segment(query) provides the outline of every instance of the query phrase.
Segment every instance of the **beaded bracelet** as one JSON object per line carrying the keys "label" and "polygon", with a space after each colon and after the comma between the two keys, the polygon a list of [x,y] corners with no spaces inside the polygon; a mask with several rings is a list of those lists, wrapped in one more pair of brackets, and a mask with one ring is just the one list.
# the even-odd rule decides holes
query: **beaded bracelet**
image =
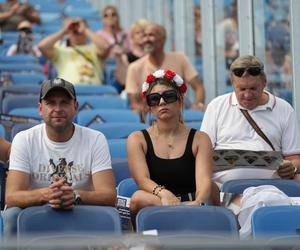
{"label": "beaded bracelet", "polygon": [[[162,185],[158,185],[154,187],[152,193],[154,195],[158,196],[159,193],[164,189],[166,188]],[[156,191],[159,187],[159,189],[156,193]]]}
{"label": "beaded bracelet", "polygon": [[159,196],[159,193],[166,188],[164,186],[160,186],[160,188],[156,194],[154,195]]}
{"label": "beaded bracelet", "polygon": [[153,189],[152,194],[155,195],[156,195],[156,190],[162,186],[160,185],[156,185]]}

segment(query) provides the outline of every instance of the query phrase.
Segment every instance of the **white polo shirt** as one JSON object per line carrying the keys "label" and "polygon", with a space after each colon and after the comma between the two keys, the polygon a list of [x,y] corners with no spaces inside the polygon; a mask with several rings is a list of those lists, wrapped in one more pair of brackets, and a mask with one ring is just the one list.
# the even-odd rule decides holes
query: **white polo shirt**
{"label": "white polo shirt", "polygon": [[[240,110],[240,106],[234,92],[217,97],[211,101],[207,107],[201,127],[201,131],[207,132],[212,142],[214,149],[236,149],[256,151],[272,151],[271,147],[261,138],[249,123]],[[285,157],[295,154],[300,154],[300,135],[295,112],[291,105],[284,100],[275,96],[268,92],[266,92],[269,96],[269,101],[265,105],[261,105],[252,110],[248,110],[249,113],[261,129],[266,135],[272,143],[276,151],[281,151]],[[275,171],[255,169],[234,169],[216,173],[213,179],[221,183],[231,179],[272,178]]]}

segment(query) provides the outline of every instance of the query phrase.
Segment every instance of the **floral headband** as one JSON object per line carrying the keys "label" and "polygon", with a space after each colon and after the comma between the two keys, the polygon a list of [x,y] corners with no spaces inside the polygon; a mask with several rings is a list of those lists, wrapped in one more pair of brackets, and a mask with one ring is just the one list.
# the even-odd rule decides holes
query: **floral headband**
{"label": "floral headband", "polygon": [[156,71],[152,74],[148,75],[146,81],[143,83],[142,88],[142,96],[145,97],[146,95],[146,93],[149,88],[149,87],[155,80],[160,79],[165,79],[174,81],[176,84],[180,89],[180,90],[183,94],[186,92],[187,88],[186,84],[180,76],[174,72],[170,70],[163,70],[161,69]]}

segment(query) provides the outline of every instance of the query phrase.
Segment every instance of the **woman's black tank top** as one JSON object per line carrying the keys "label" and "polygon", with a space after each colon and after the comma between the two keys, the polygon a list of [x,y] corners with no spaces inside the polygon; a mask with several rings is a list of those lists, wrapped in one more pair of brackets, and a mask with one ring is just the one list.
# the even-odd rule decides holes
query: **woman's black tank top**
{"label": "woman's black tank top", "polygon": [[154,152],[152,141],[149,134],[146,130],[141,130],[144,136],[147,144],[147,148],[146,159],[148,166],[150,174],[150,178],[158,184],[163,185],[174,194],[180,194],[192,192],[195,192],[196,188],[195,175],[195,158],[192,151],[192,145],[194,136],[196,131],[195,129],[191,129],[189,133],[184,153],[181,157],[173,159],[165,159],[157,157]]}

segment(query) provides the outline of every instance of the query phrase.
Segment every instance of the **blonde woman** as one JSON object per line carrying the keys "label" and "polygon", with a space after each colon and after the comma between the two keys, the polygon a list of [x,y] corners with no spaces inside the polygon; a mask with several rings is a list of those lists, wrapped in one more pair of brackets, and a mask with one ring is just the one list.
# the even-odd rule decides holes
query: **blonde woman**
{"label": "blonde woman", "polygon": [[129,136],[127,146],[129,167],[132,175],[139,187],[139,190],[133,194],[131,201],[131,210],[133,223],[136,214],[143,207],[158,205],[178,205],[182,202],[187,205],[201,205],[208,200],[211,190],[211,179],[213,166],[212,153],[212,146],[209,137],[204,133],[186,127],[182,119],[182,112],[184,105],[184,95],[187,88],[181,77],[171,70],[159,70],[148,76],[146,81],[143,85],[143,89],[142,94],[145,99],[150,110],[157,118],[157,122],[147,129],[140,131],[136,131]]}

